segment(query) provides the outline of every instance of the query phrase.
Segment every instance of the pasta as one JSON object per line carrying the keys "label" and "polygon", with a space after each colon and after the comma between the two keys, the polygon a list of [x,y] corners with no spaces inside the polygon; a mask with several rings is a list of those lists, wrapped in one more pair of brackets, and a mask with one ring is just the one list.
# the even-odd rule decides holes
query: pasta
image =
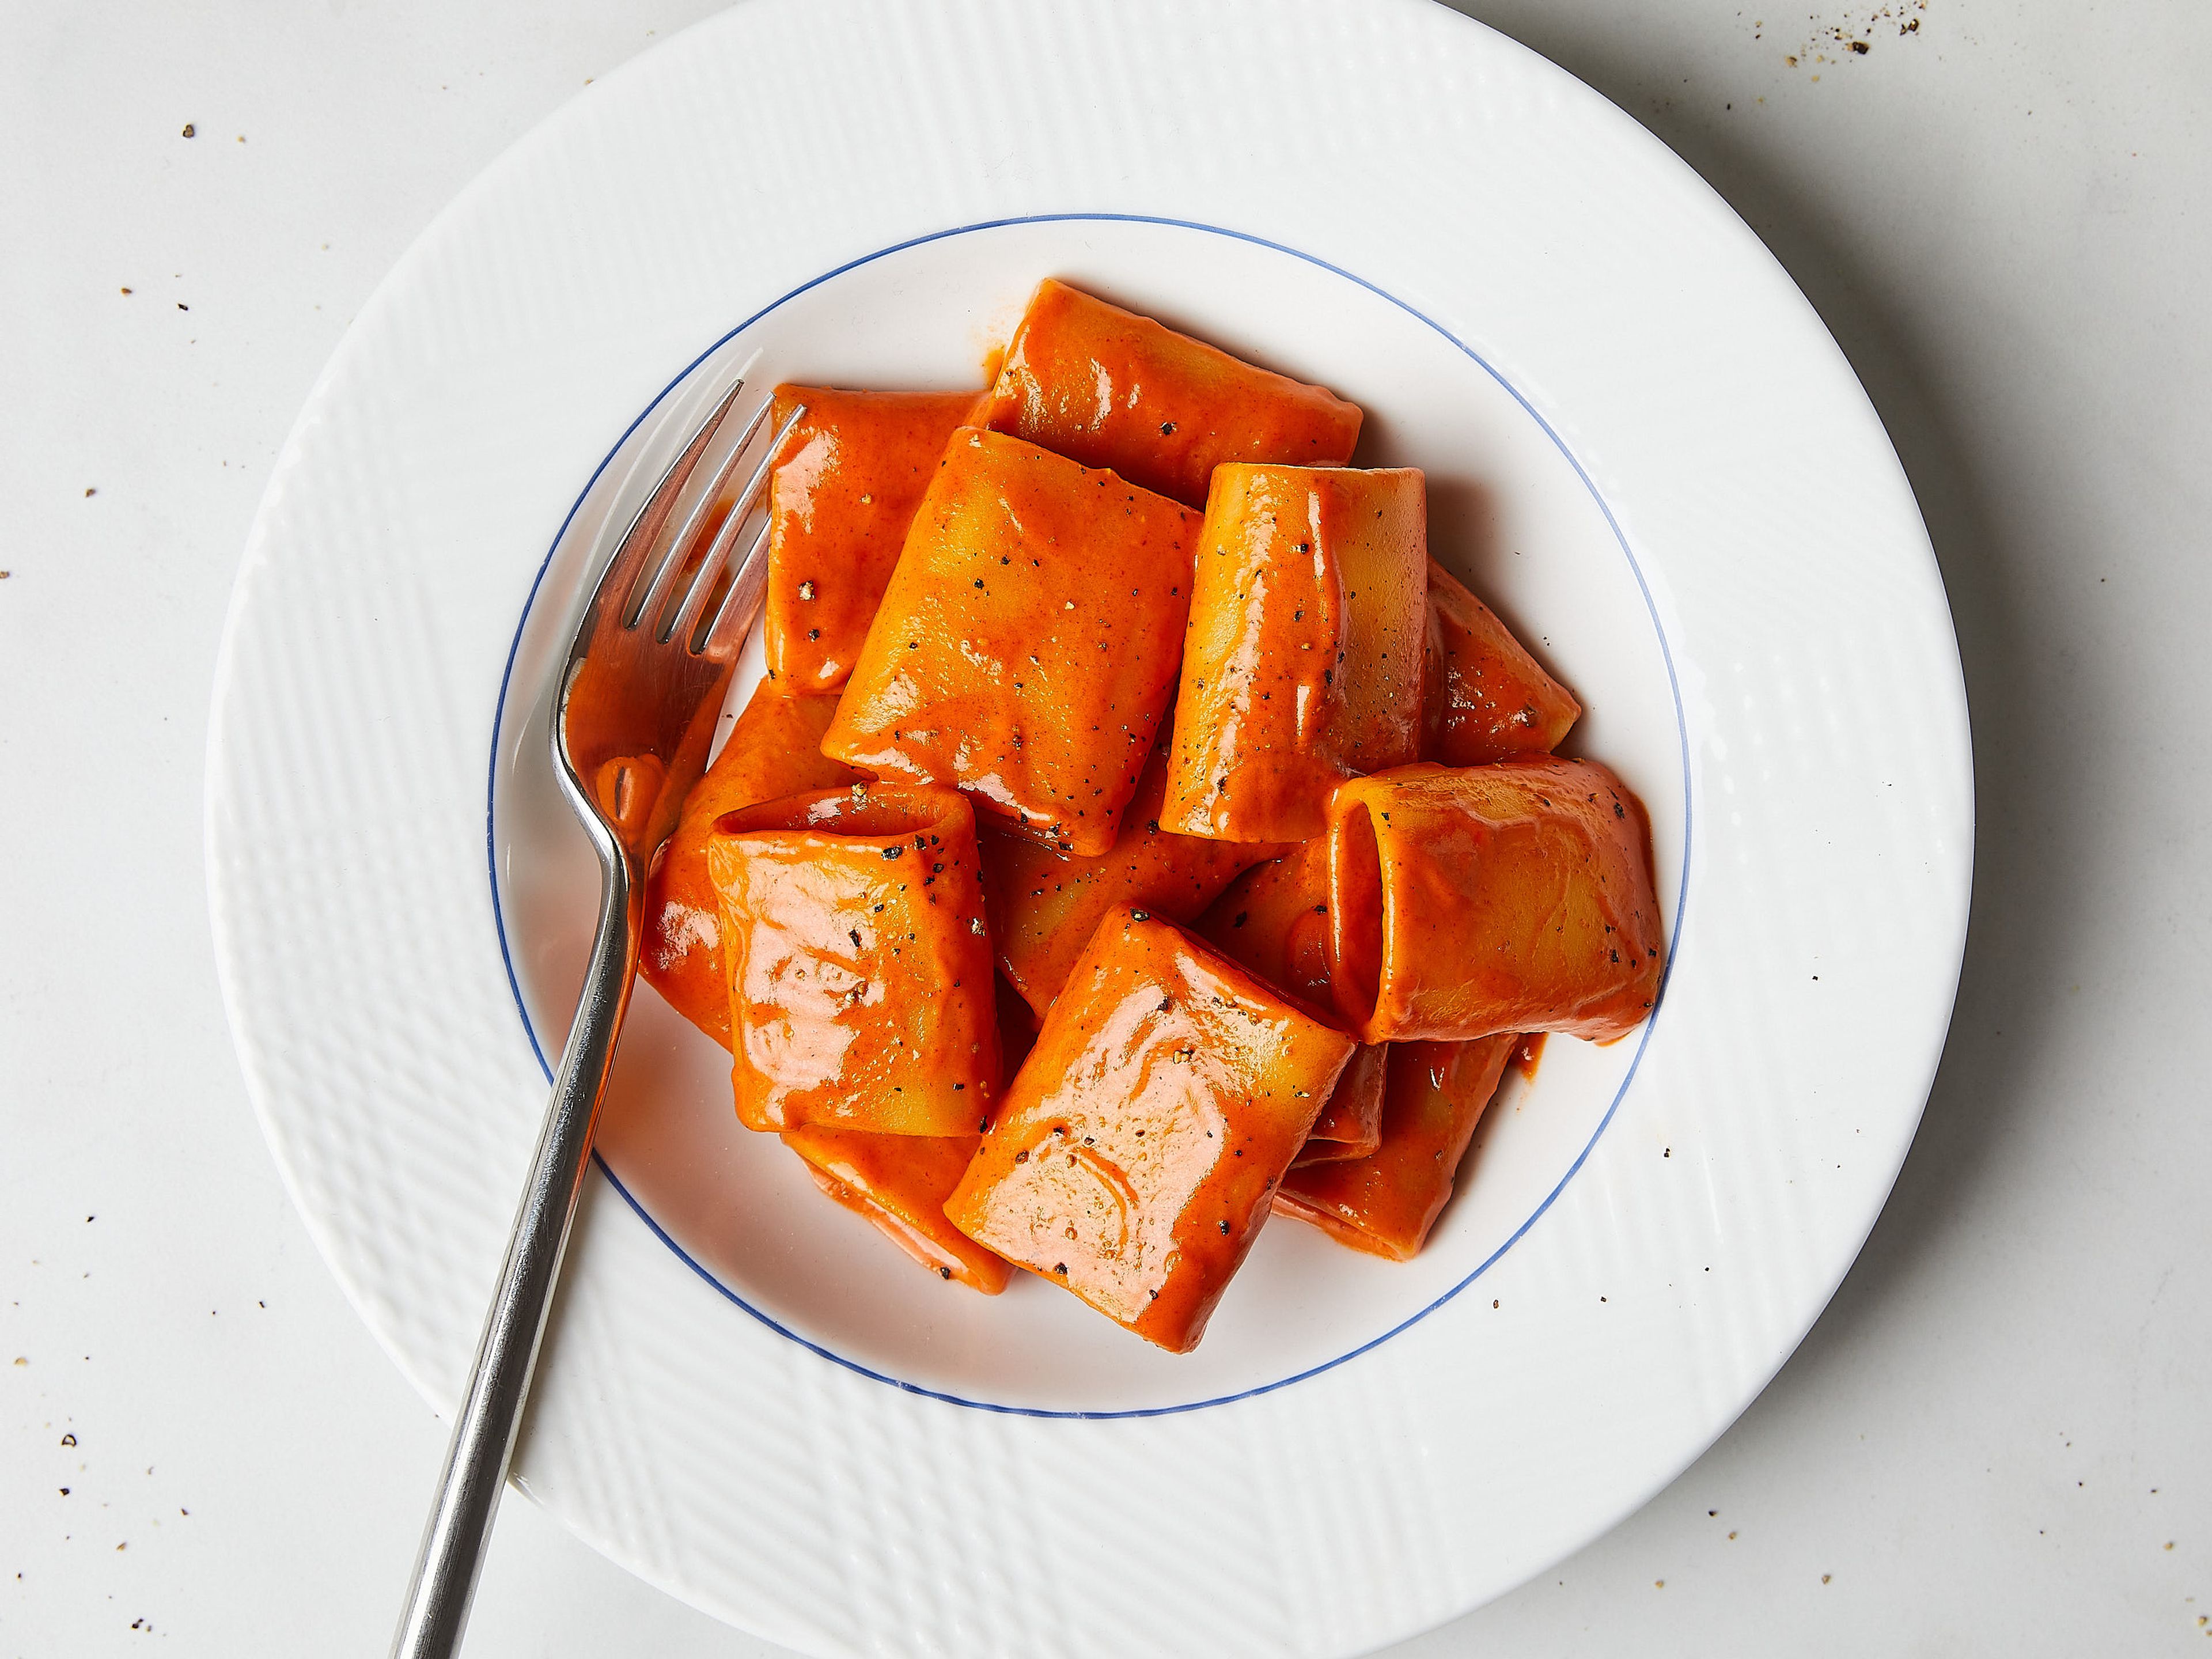
{"label": "pasta", "polygon": [[[1194,930],[1206,940],[1269,982],[1322,1009],[1334,1009],[1328,970],[1328,842],[1322,840],[1308,842],[1237,878],[1199,921]],[[1384,1086],[1383,1048],[1363,1043],[1343,1072],[1293,1165],[1369,1155],[1378,1146]]]}
{"label": "pasta", "polygon": [[823,747],[830,757],[864,770],[960,787],[981,811],[1041,834],[1062,849],[1092,857],[1108,851],[1169,707],[1188,607],[1196,516],[1171,501],[1014,438],[965,428],[955,434],[921,508]]}
{"label": "pasta", "polygon": [[1616,1039],[1643,1021],[1656,998],[1663,963],[1647,821],[1640,801],[1596,762],[1541,758],[1458,769],[1424,763],[1350,782],[1330,804],[1330,982],[1337,1009],[1363,1041],[1467,1040],[1506,1032],[1556,1030],[1599,1041]]}
{"label": "pasta", "polygon": [[1332,467],[1350,459],[1363,418],[1359,408],[1324,391],[1245,363],[1217,349],[1050,278],[1037,288],[1004,356],[982,422],[1091,466],[1109,468],[1131,483],[1197,508],[1206,503],[1214,467],[1224,462],[1274,462]]}
{"label": "pasta", "polygon": [[1304,841],[1322,834],[1329,794],[1346,778],[1416,760],[1421,730],[1426,579],[1425,500],[1423,475],[1413,469],[1363,471],[1231,465],[1218,469],[1200,532],[1163,823],[1181,833],[1235,841]]}
{"label": "pasta", "polygon": [[1194,1347],[1218,1300],[1265,1220],[1273,1194],[1353,1048],[1350,1039],[1165,921],[1123,908],[1102,920],[945,1209],[953,1224],[979,1244],[1064,1286],[1127,1328],[1174,1352]]}
{"label": "pasta", "polygon": [[769,675],[791,690],[836,691],[848,678],[897,559],[909,523],[934,473],[945,444],[977,403],[976,394],[852,391],[785,385],[775,391],[770,422],[776,430],[800,404],[806,411],[782,447],[769,483],[769,572],[762,620]]}
{"label": "pasta", "polygon": [[995,1096],[1000,1072],[991,953],[981,905],[973,815],[964,799],[951,790],[878,784],[800,794],[724,816],[708,846],[708,872],[720,898],[732,1012],[734,1091],[738,1117],[750,1128],[780,1131],[812,1124],[900,1135],[944,1137],[975,1133]]}
{"label": "pasta", "polygon": [[981,1139],[975,1134],[943,1138],[884,1134],[810,1125],[781,1132],[782,1141],[804,1159],[815,1182],[828,1196],[869,1220],[915,1260],[940,1275],[993,1296],[1001,1292],[1011,1275],[1004,1260],[968,1239],[946,1219],[943,1206],[970,1161]]}
{"label": "pasta", "polygon": [[1274,1200],[1275,1212],[1316,1224],[1351,1248],[1403,1261],[1417,1255],[1453,1191],[1457,1170],[1483,1113],[1494,1095],[1519,1038],[1510,1033],[1465,1042],[1419,1042],[1389,1045],[1387,1091],[1378,1149],[1368,1158],[1297,1167],[1287,1176]]}
{"label": "pasta", "polygon": [[1095,858],[1060,854],[1023,836],[985,830],[981,840],[986,899],[1001,972],[1041,1017],[1049,1006],[1101,918],[1117,903],[1141,907],[1176,922],[1196,917],[1243,869],[1279,849],[1269,846],[1225,842],[1176,835],[1158,823],[1167,765],[1164,749],[1157,746],[1142,773],[1113,848]]}
{"label": "pasta", "polygon": [[1379,1149],[1386,1079],[1387,1044],[1361,1044],[1357,1047],[1292,1164],[1293,1170],[1315,1164],[1367,1157]]}
{"label": "pasta", "polygon": [[1458,768],[1554,750],[1581,714],[1576,697],[1548,674],[1483,603],[1431,558],[1428,565],[1425,684],[1420,758]]}
{"label": "pasta", "polygon": [[[1549,1030],[1610,1042],[1649,1017],[1665,969],[1647,817],[1633,793],[1597,762],[1552,758],[1583,709],[1489,609],[1429,555],[1426,480],[1419,470],[1352,468],[1361,409],[1051,279],[1037,287],[983,394],[778,387],[775,419],[805,407],[770,465],[764,680],[679,811],[635,785],[635,757],[590,754],[589,787],[641,836],[672,828],[647,874],[641,971],[678,1011],[728,1049],[738,1120],[781,1139],[813,1184],[945,1281],[997,1296],[1024,1267],[1167,1352],[1192,1350],[1270,1215],[1280,1212],[1366,1254],[1402,1261],[1427,1243],[1516,1045]],[[703,753],[711,710],[686,738]]]}
{"label": "pasta", "polygon": [[777,684],[763,681],[749,701],[713,764],[684,799],[677,827],[653,863],[647,879],[640,972],[679,1013],[725,1047],[730,1046],[730,1000],[721,951],[720,902],[707,867],[707,848],[715,821],[731,811],[799,792],[842,785],[860,775],[820,754],[818,744],[836,707],[831,696],[784,696]]}

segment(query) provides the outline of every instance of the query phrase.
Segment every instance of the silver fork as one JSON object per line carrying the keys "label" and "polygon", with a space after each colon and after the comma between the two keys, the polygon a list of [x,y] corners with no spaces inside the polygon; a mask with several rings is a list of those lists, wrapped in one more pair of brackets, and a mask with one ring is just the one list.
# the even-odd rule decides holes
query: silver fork
{"label": "silver fork", "polygon": [[765,594],[767,526],[764,522],[741,556],[731,556],[784,441],[805,410],[796,408],[777,431],[719,525],[714,515],[772,407],[763,403],[671,536],[663,534],[743,391],[742,379],[720,398],[672,462],[607,558],[560,669],[551,731],[556,771],[599,858],[602,882],[597,930],[580,1000],[461,1407],[392,1650],[394,1659],[445,1659],[458,1650],[501,1491],[578,1198],[641,948],[646,879],[653,856],[674,827],[684,794],[702,769],[732,665]]}

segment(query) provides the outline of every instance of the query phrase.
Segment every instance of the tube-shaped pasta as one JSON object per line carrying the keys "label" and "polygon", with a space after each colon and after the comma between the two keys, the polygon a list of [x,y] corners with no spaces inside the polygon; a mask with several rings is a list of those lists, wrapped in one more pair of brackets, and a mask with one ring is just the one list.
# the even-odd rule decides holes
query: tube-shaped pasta
{"label": "tube-shaped pasta", "polygon": [[[1327,963],[1328,920],[1328,842],[1322,839],[1301,844],[1278,859],[1249,872],[1234,882],[1200,920],[1194,930],[1212,945],[1277,987],[1324,1009],[1334,1009]],[[1378,1146],[1384,1086],[1383,1048],[1363,1043],[1340,1076],[1293,1165],[1367,1156]]]}
{"label": "tube-shaped pasta", "polygon": [[640,971],[672,1007],[726,1048],[730,1046],[730,1001],[720,945],[720,902],[707,869],[707,847],[715,821],[726,813],[792,793],[842,785],[860,775],[820,754],[819,741],[836,709],[834,696],[785,695],[778,684],[763,680],[755,690],[713,764],[687,794],[676,829],[654,860],[647,882]]}
{"label": "tube-shaped pasta", "polygon": [[1107,851],[1169,708],[1187,611],[1198,517],[1164,498],[1010,436],[963,428],[951,440],[921,507],[823,748],[830,757],[869,771],[960,787],[981,811],[1045,835],[1063,849],[1092,856]]}
{"label": "tube-shaped pasta", "polygon": [[1293,1169],[1273,1200],[1275,1212],[1316,1224],[1351,1248],[1404,1261],[1417,1254],[1454,1189],[1455,1174],[1476,1127],[1495,1092],[1518,1039],[1510,1033],[1466,1042],[1416,1042],[1388,1045],[1389,1078],[1379,1148],[1369,1158]]}
{"label": "tube-shaped pasta", "polygon": [[1328,842],[1323,838],[1296,845],[1279,857],[1247,872],[1226,889],[1194,929],[1212,945],[1279,988],[1327,1010],[1333,1008],[1327,952],[1329,929]]}
{"label": "tube-shaped pasta", "polygon": [[1182,834],[1237,841],[1304,841],[1322,835],[1329,793],[1345,779],[1415,760],[1421,731],[1426,575],[1425,480],[1418,469],[1360,470],[1238,465],[1218,469],[1200,537],[1162,823]]}
{"label": "tube-shaped pasta", "polygon": [[1423,763],[1345,784],[1330,803],[1330,982],[1338,1009],[1364,1041],[1468,1040],[1504,1032],[1557,1030],[1602,1042],[1620,1037],[1645,1019],[1658,994],[1663,951],[1647,818],[1640,800],[1607,769],[1594,762],[1541,758],[1455,769]]}
{"label": "tube-shaped pasta", "polygon": [[769,675],[792,690],[832,691],[846,683],[896,562],[907,530],[951,434],[976,406],[976,394],[857,391],[784,385],[775,394],[771,426],[776,430],[800,404],[807,410],[785,443],[769,483],[769,573],[763,611],[764,648]]}
{"label": "tube-shaped pasta", "polygon": [[710,877],[720,897],[733,1037],[733,1085],[738,1116],[750,1128],[782,1130],[813,1124],[911,1136],[973,1134],[995,1098],[999,1073],[993,963],[982,906],[972,810],[954,791],[879,784],[795,795],[727,815],[718,822],[708,853]]}
{"label": "tube-shaped pasta", "polygon": [[1133,905],[1179,923],[1196,917],[1243,869],[1279,849],[1262,844],[1233,843],[1175,835],[1158,824],[1167,763],[1164,745],[1154,748],[1126,811],[1118,838],[1109,851],[1095,858],[1059,854],[1024,836],[984,829],[981,835],[985,892],[1000,970],[1040,1017],[1048,1010],[1103,915],[1117,904]]}
{"label": "tube-shaped pasta", "polygon": [[1421,758],[1459,768],[1522,756],[1553,752],[1582,714],[1579,702],[1544,669],[1486,605],[1431,558],[1428,562],[1426,658]]}
{"label": "tube-shaped pasta", "polygon": [[1386,1079],[1387,1044],[1358,1044],[1291,1165],[1294,1170],[1315,1164],[1367,1157],[1379,1148]]}
{"label": "tube-shaped pasta", "polygon": [[1348,461],[1357,441],[1362,410],[1325,390],[1255,367],[1214,348],[1050,278],[1037,288],[1006,353],[982,422],[1093,467],[1109,467],[1128,481],[1195,507],[1205,504],[1213,467],[1230,461],[1335,466]]}
{"label": "tube-shaped pasta", "polygon": [[999,1294],[1011,1276],[1009,1265],[953,1228],[942,1209],[980,1143],[976,1134],[945,1138],[879,1134],[811,1125],[782,1132],[782,1141],[805,1161],[811,1176],[829,1196],[870,1221],[915,1259],[947,1280],[957,1280],[988,1295]]}
{"label": "tube-shaped pasta", "polygon": [[1352,1049],[1352,1041],[1169,923],[1121,908],[1102,920],[945,1210],[956,1226],[978,1243],[1067,1288],[1115,1322],[1173,1352],[1195,1347],[1213,1308],[1265,1219],[1272,1195]]}

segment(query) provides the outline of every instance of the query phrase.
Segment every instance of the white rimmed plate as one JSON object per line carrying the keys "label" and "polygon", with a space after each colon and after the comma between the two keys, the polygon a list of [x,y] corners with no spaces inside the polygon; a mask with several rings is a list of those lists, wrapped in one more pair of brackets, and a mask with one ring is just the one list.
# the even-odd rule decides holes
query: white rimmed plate
{"label": "white rimmed plate", "polygon": [[1511,42],[1425,4],[816,4],[753,0],[608,76],[502,159],[434,225],[366,308],[304,411],[256,524],[226,641],[210,755],[210,884],[227,996],[257,1109],[312,1230],[380,1340],[441,1410],[457,1395],[581,963],[591,865],[544,767],[544,682],[592,525],[621,492],[656,409],[757,351],[757,380],[962,386],[1040,275],[1061,274],[1357,399],[1370,411],[1360,459],[1429,470],[1435,547],[1530,637],[1589,708],[1571,747],[1613,763],[1651,806],[1674,965],[1657,1018],[1612,1049],[1554,1041],[1536,1079],[1502,1100],[1431,1249],[1407,1267],[1358,1259],[1289,1224],[1270,1227],[1195,1356],[1156,1354],[1036,1281],[990,1301],[935,1282],[812,1191],[786,1153],[734,1126],[721,1054],[641,992],[517,1478],[596,1545],[691,1601],[813,1652],[1349,1654],[1417,1630],[1510,1587],[1626,1513],[1723,1429],[1795,1345],[1857,1250],[1908,1144],[1942,1043],[1965,925],[1972,807],[1963,695],[1940,584],[1908,489],[1872,410],[1808,307],[1726,207],[1627,118]]}

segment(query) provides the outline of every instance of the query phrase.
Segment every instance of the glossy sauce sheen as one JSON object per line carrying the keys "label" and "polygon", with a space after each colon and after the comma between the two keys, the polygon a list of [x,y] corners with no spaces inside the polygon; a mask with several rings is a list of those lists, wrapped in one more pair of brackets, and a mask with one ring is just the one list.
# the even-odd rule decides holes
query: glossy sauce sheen
{"label": "glossy sauce sheen", "polygon": [[1457,580],[1431,560],[1428,566],[1425,690],[1420,758],[1457,768],[1554,750],[1583,712],[1577,698],[1549,675],[1497,617]]}
{"label": "glossy sauce sheen", "polygon": [[1351,1248],[1402,1261],[1416,1255],[1453,1191],[1456,1172],[1482,1114],[1492,1098],[1518,1039],[1511,1033],[1468,1042],[1415,1042],[1389,1045],[1389,1078],[1379,1149],[1367,1158],[1294,1169],[1273,1200],[1276,1212],[1318,1225]]}
{"label": "glossy sauce sheen", "polygon": [[1013,438],[964,428],[951,441],[908,532],[904,549],[823,748],[831,757],[862,769],[959,787],[981,811],[1044,835],[1062,848],[1091,857],[1108,851],[1170,703],[1188,605],[1198,517],[1166,499]]}
{"label": "glossy sauce sheen", "polygon": [[973,815],[964,799],[950,790],[878,784],[792,796],[723,817],[708,848],[709,875],[720,897],[733,1032],[733,1084],[738,1116],[750,1128],[782,1130],[811,1123],[892,1134],[946,1137],[974,1133],[994,1099],[1000,1072],[992,954],[982,908]]}
{"label": "glossy sauce sheen", "polygon": [[954,1229],[942,1210],[981,1140],[975,1134],[945,1138],[882,1134],[810,1126],[782,1133],[783,1142],[805,1160],[817,1185],[831,1198],[868,1219],[915,1259],[939,1275],[994,1296],[1003,1290],[1011,1274],[1008,1264]]}
{"label": "glossy sauce sheen", "polygon": [[769,675],[789,690],[831,692],[845,684],[890,579],[908,528],[953,430],[963,423],[977,402],[977,394],[851,391],[786,385],[775,391],[770,429],[780,429],[795,406],[807,411],[786,442],[769,478],[769,573],[762,615]]}
{"label": "glossy sauce sheen", "polygon": [[1117,1322],[1174,1352],[1195,1347],[1212,1309],[1265,1220],[1273,1194],[1352,1051],[1351,1041],[1170,924],[1120,908],[1101,921],[945,1212],[976,1243],[1066,1287]]}
{"label": "glossy sauce sheen", "polygon": [[1322,835],[1329,794],[1346,778],[1404,764],[1417,758],[1421,731],[1427,574],[1425,479],[1419,471],[1229,465],[1217,471],[1200,537],[1163,823],[1179,833],[1236,841],[1301,842]]}
{"label": "glossy sauce sheen", "polygon": [[1117,905],[1132,905],[1177,922],[1192,921],[1248,866],[1279,850],[1269,845],[1225,842],[1176,835],[1162,829],[1158,821],[1167,764],[1162,745],[1147,762],[1111,850],[1096,857],[1061,854],[1024,836],[983,829],[981,837],[986,899],[1002,973],[1041,1017],[1050,1006],[1102,917]]}
{"label": "glossy sauce sheen", "polygon": [[715,760],[686,797],[677,828],[655,858],[647,882],[640,972],[678,1012],[726,1048],[730,1044],[730,1002],[720,946],[720,902],[707,869],[707,846],[716,819],[729,812],[792,793],[844,785],[860,775],[821,755],[818,744],[836,708],[835,697],[785,695],[778,685],[764,681],[754,692]]}
{"label": "glossy sauce sheen", "polygon": [[[1323,1010],[1334,1010],[1328,965],[1328,844],[1325,839],[1302,844],[1235,880],[1194,927],[1202,939],[1279,988]],[[1384,1082],[1383,1048],[1362,1044],[1341,1074],[1293,1165],[1369,1155],[1379,1144]]]}
{"label": "glossy sauce sheen", "polygon": [[1195,507],[1205,504],[1214,466],[1227,462],[1276,462],[1316,466],[1340,466],[1353,453],[1362,418],[1359,408],[1323,390],[1255,367],[1156,322],[1048,278],[1039,285],[1002,361],[983,422],[1091,466],[1110,468],[1130,482]]}
{"label": "glossy sauce sheen", "polygon": [[1593,762],[1543,758],[1455,769],[1424,763],[1346,784],[1330,805],[1330,981],[1339,1010],[1364,1041],[1469,1040],[1504,1032],[1558,1030],[1601,1042],[1621,1036],[1647,1018],[1660,986],[1663,948],[1653,882],[1649,825],[1642,804],[1608,769]]}

